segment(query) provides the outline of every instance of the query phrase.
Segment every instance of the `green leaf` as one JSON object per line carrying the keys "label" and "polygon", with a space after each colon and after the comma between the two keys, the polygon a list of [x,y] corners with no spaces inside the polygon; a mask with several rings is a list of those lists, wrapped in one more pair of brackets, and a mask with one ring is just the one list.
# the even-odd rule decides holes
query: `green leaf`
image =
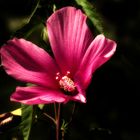
{"label": "green leaf", "polygon": [[102,26],[100,17],[95,8],[93,5],[94,4],[92,4],[86,0],[75,0],[78,5],[80,5],[85,13],[91,21],[97,30],[101,33],[103,33],[103,27]]}
{"label": "green leaf", "polygon": [[32,122],[33,110],[33,106],[26,105],[22,104],[21,107],[22,105],[22,117],[21,115],[22,118],[21,127],[24,139],[24,140],[28,140],[30,133]]}
{"label": "green leaf", "polygon": [[24,26],[29,23],[32,17],[36,11],[39,5],[40,0],[35,0],[34,3],[30,3],[33,5],[29,5],[31,10],[32,11],[30,11],[26,14],[27,13],[19,15],[16,15],[12,16],[14,15],[9,16],[6,20],[7,27],[10,32],[14,32],[18,30]]}
{"label": "green leaf", "polygon": [[38,105],[39,109],[43,110],[42,109],[44,108],[45,104],[40,104]]}

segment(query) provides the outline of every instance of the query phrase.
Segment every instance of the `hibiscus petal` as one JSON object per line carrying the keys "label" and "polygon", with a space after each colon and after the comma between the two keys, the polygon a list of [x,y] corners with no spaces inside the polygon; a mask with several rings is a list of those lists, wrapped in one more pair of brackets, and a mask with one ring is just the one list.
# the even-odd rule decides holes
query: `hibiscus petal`
{"label": "hibiscus petal", "polygon": [[51,46],[56,60],[61,69],[62,73],[64,74],[67,72],[65,71],[70,71],[72,76],[73,76],[76,71],[87,48],[89,46],[93,39],[92,33],[90,31],[86,23],[86,18],[87,18],[81,11],[76,9],[72,7],[67,7],[66,8],[62,8],[62,9],[57,11],[52,15],[50,17],[47,21],[47,24],[48,34]]}
{"label": "hibiscus petal", "polygon": [[2,64],[4,67],[7,73],[17,79],[22,81],[45,86],[51,86],[55,87],[56,86],[55,79],[55,75],[58,70],[54,61],[49,55],[48,53],[43,50],[43,49],[38,47],[34,44],[30,42],[23,39],[16,39],[15,37],[15,39],[8,41],[8,43],[3,46],[1,50]]}
{"label": "hibiscus petal", "polygon": [[84,103],[86,103],[86,99],[84,95],[80,93],[78,94],[71,99]]}
{"label": "hibiscus petal", "polygon": [[110,59],[111,57],[114,53],[116,49],[116,43],[113,41],[104,37],[104,35],[98,35],[93,41],[87,50],[84,56],[79,70],[75,76],[75,80],[80,82],[80,83],[83,87],[87,88],[88,85],[91,79],[92,75],[93,72],[100,66]]}
{"label": "hibiscus petal", "polygon": [[82,85],[81,87],[79,83],[75,83],[77,90],[78,94],[77,94],[74,96],[69,96],[69,100],[72,100],[77,101],[82,103],[86,103],[86,93],[84,89],[83,90]]}
{"label": "hibiscus petal", "polygon": [[58,90],[50,89],[45,88],[36,86],[31,86],[33,87],[17,87],[15,92],[11,95],[11,101],[19,102],[22,103],[31,105],[32,104],[46,104],[56,102],[66,102],[66,98],[67,99],[65,95]]}

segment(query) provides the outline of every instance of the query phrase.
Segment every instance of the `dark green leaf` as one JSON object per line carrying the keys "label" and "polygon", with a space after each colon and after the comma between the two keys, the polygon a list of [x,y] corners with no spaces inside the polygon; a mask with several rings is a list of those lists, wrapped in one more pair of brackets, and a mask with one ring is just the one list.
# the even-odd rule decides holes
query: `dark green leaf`
{"label": "dark green leaf", "polygon": [[[10,15],[8,14],[10,13],[6,13],[10,16],[7,16],[9,17],[4,20],[6,20],[7,28],[8,28],[10,32],[14,32],[18,30],[30,22],[30,20],[34,14],[38,7],[40,0],[35,0],[34,3],[29,3],[31,4],[27,6],[30,7],[29,12],[25,13],[27,12],[23,12],[23,9],[21,12],[22,14],[17,15],[19,14]],[[31,8],[31,12],[30,10]]]}
{"label": "dark green leaf", "polygon": [[103,28],[101,22],[100,17],[96,10],[94,6],[86,0],[74,0],[76,1],[78,5],[80,5],[86,14],[93,24],[97,30],[101,33],[103,33]]}
{"label": "dark green leaf", "polygon": [[33,106],[26,105],[22,104],[22,118],[21,127],[23,134],[24,140],[28,140],[30,133],[32,122],[33,110]]}

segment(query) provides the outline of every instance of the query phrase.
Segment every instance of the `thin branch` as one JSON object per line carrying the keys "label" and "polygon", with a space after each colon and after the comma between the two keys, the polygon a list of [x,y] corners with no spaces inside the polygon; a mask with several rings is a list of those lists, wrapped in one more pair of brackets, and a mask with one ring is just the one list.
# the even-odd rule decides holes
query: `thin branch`
{"label": "thin branch", "polygon": [[57,106],[55,102],[54,105],[54,110],[55,116],[55,120],[57,120]]}
{"label": "thin branch", "polygon": [[59,140],[59,136],[60,128],[60,118],[61,104],[59,102],[58,104],[57,116],[56,123],[56,140]]}
{"label": "thin branch", "polygon": [[56,124],[56,120],[52,117],[46,113],[42,113],[50,119]]}

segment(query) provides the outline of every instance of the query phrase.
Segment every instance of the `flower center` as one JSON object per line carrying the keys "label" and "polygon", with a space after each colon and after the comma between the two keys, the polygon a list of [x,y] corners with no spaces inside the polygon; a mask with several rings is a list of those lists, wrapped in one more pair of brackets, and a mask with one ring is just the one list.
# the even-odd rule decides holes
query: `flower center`
{"label": "flower center", "polygon": [[64,90],[66,94],[67,93],[74,93],[76,91],[76,87],[74,82],[73,81],[69,76],[70,76],[70,72],[68,70],[66,74],[67,75],[61,76],[59,72],[57,73],[56,74],[56,80],[58,81],[60,88]]}

